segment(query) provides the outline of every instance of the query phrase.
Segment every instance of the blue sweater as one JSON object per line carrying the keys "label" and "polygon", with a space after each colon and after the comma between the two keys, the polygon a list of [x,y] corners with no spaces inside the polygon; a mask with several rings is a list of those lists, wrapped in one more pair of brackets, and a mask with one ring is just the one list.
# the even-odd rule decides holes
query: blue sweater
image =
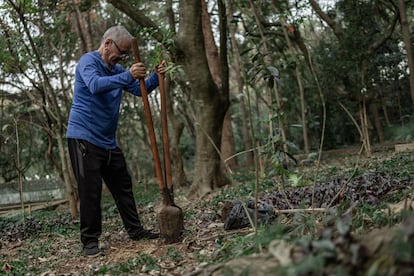
{"label": "blue sweater", "polygon": [[[76,66],[73,102],[69,117],[68,126],[66,137],[70,138],[83,139],[99,147],[107,149],[113,149],[117,146],[116,133],[118,122],[120,106],[123,90],[125,90],[137,96],[141,96],[139,82],[133,78],[129,71],[118,64],[111,69],[103,61],[98,51],[93,51],[83,55]],[[158,78],[156,72],[145,80],[148,93],[155,89],[158,85]]]}

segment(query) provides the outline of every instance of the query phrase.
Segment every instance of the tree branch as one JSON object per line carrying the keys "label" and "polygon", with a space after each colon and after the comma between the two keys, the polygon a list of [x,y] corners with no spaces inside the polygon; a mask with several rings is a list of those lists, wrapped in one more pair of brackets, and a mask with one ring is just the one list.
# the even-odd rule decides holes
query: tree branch
{"label": "tree branch", "polygon": [[141,26],[144,27],[148,28],[154,31],[152,35],[153,38],[160,42],[161,42],[163,38],[163,34],[162,33],[155,22],[153,21],[137,8],[130,4],[130,2],[125,0],[107,0],[107,2],[111,4],[117,9],[124,13]]}
{"label": "tree branch", "polygon": [[324,12],[322,10],[318,3],[314,0],[309,0],[309,2],[311,5],[313,9],[320,17],[323,20],[329,25],[334,32],[335,35],[340,41],[343,37],[343,31],[341,27],[333,20]]}
{"label": "tree branch", "polygon": [[394,31],[399,18],[399,16],[398,12],[397,12],[390,27],[389,28],[380,39],[372,44],[369,48],[368,53],[371,54],[373,53],[383,44],[391,37]]}

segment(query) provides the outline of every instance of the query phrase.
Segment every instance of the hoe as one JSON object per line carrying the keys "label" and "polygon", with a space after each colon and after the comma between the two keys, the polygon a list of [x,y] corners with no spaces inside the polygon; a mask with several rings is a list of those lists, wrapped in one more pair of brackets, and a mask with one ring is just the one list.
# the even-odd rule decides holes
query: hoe
{"label": "hoe", "polygon": [[[157,145],[156,137],[153,125],[152,117],[148,99],[148,94],[145,85],[145,79],[139,79],[139,81],[144,108],[150,139],[156,174],[161,194],[162,204],[157,213],[161,239],[168,243],[178,242],[181,238],[184,227],[183,214],[182,209],[175,204],[173,194],[173,188],[170,157],[166,105],[166,98],[163,74],[157,73],[158,75],[161,100],[161,114],[164,161],[164,171],[163,173]],[[140,58],[137,39],[133,37],[132,42],[132,46],[134,54],[134,58],[135,62],[140,62]]]}

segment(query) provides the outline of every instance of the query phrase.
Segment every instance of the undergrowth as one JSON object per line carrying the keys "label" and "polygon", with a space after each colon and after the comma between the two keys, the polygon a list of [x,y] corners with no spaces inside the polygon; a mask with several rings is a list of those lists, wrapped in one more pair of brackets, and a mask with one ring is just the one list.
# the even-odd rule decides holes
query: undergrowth
{"label": "undergrowth", "polygon": [[[357,167],[321,166],[317,171],[308,167],[297,167],[286,170],[283,176],[269,172],[256,183],[256,177],[253,171],[242,170],[232,175],[235,185],[227,187],[208,200],[201,201],[196,204],[200,209],[185,209],[184,214],[186,222],[194,222],[199,216],[200,210],[208,210],[219,215],[224,202],[236,200],[246,201],[253,199],[257,184],[262,199],[279,190],[305,189],[317,183],[332,183],[333,179],[353,179],[369,181],[368,172],[374,172],[381,176],[390,175],[396,179],[412,181],[410,186],[387,193],[373,205],[372,198],[361,198],[356,202],[344,201],[340,202],[324,213],[313,213],[299,212],[274,216],[268,224],[258,225],[255,232],[246,235],[236,234],[220,236],[214,239],[212,253],[207,255],[202,249],[191,253],[196,255],[199,263],[218,265],[234,259],[262,253],[280,249],[275,241],[282,241],[298,249],[298,253],[301,257],[294,266],[286,265],[275,268],[275,275],[323,274],[327,272],[333,275],[347,275],[363,265],[357,259],[364,260],[365,256],[359,244],[349,233],[365,233],[375,228],[390,227],[404,222],[410,214],[406,212],[398,213],[387,211],[387,203],[396,203],[413,198],[414,153],[403,153],[382,158],[361,161]],[[67,211],[60,212],[42,210],[32,212],[24,221],[21,216],[0,218],[1,250],[0,259],[5,261],[0,264],[1,271],[7,275],[35,275],[47,273],[49,269],[59,262],[58,258],[67,254],[81,257],[81,247],[73,248],[73,244],[78,244],[79,235],[78,222],[73,220]],[[158,258],[142,252],[122,263],[115,263],[89,268],[88,275],[120,275],[139,271],[143,273],[161,271],[159,263],[168,261],[178,263],[185,261],[186,254],[173,245],[168,247],[165,254]],[[151,212],[155,212],[154,202],[159,201],[159,191],[157,185],[151,185],[145,188],[141,182],[134,190],[138,208],[149,208]],[[119,215],[109,194],[104,194],[102,203],[104,226],[105,231],[122,231],[122,225],[119,221]],[[394,263],[408,263],[414,258],[413,245],[398,239],[390,250],[395,253]],[[24,246],[11,258],[5,253],[7,248],[19,247],[23,242]],[[369,271],[379,272],[383,263],[373,263],[365,268]],[[189,236],[197,233],[196,227],[187,223],[186,229]],[[231,275],[231,270],[225,268],[222,275]],[[253,274],[246,269],[245,275]],[[149,223],[143,215],[144,224]],[[295,208],[306,208],[301,205]]]}

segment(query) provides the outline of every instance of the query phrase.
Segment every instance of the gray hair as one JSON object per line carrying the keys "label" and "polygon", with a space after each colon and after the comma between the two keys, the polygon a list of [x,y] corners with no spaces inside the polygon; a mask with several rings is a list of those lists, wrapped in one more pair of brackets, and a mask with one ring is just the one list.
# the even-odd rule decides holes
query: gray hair
{"label": "gray hair", "polygon": [[119,42],[125,40],[131,40],[133,37],[128,31],[126,28],[120,25],[115,26],[111,27],[103,34],[102,41],[103,42],[107,39],[111,39],[117,42]]}

